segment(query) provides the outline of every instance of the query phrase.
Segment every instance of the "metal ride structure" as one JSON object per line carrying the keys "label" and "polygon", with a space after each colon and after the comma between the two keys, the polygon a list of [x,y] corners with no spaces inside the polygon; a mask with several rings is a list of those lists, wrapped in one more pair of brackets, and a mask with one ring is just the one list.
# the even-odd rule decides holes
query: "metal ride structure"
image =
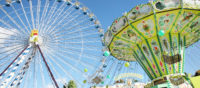
{"label": "metal ride structure", "polygon": [[4,0],[0,0],[0,88],[19,88],[39,88],[54,87],[58,88],[61,87],[70,80],[74,80],[77,84],[78,87],[84,87],[88,86],[81,81],[85,80],[89,80],[91,76],[101,64],[99,61],[103,59],[102,52],[102,48],[103,30],[100,23],[96,17],[89,9],[79,2],[75,0]]}
{"label": "metal ride structure", "polygon": [[[107,49],[111,54],[113,56],[119,60],[128,61],[137,61],[141,66],[152,81],[151,83],[146,86],[153,87],[161,87],[159,86],[166,87],[180,87],[185,86],[188,88],[192,84],[189,80],[184,72],[185,58],[185,49],[195,43],[199,41],[200,37],[200,21],[200,1],[196,0],[151,0],[149,3],[140,5],[137,6],[130,11],[126,13],[121,17],[116,19],[112,24],[104,36],[104,42],[107,47]],[[197,46],[199,48],[198,44]]]}
{"label": "metal ride structure", "polygon": [[[91,82],[93,85],[94,86],[104,86],[109,85],[107,86],[112,86],[120,84],[126,85],[128,81],[132,80],[131,81],[132,83],[141,82],[146,82],[150,80],[147,76],[146,74],[139,65],[139,63],[135,62],[128,62],[116,59],[115,58],[111,56],[107,56],[107,57],[102,67],[97,70],[97,72],[91,81]],[[132,85],[128,85],[129,87]]]}

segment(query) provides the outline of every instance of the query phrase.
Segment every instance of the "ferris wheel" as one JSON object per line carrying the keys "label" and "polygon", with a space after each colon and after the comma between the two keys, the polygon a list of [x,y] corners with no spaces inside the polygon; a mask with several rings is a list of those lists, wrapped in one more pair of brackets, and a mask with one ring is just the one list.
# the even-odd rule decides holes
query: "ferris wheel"
{"label": "ferris wheel", "polygon": [[88,80],[90,76],[89,75],[94,73],[97,68],[102,64],[97,62],[103,59],[102,50],[102,44],[103,30],[100,23],[93,13],[86,7],[82,4],[77,1],[73,0],[0,0],[0,66],[0,88],[14,88],[49,88],[54,87],[58,88],[64,86],[62,85],[70,80],[73,80],[77,83],[78,87],[85,87],[83,80]]}

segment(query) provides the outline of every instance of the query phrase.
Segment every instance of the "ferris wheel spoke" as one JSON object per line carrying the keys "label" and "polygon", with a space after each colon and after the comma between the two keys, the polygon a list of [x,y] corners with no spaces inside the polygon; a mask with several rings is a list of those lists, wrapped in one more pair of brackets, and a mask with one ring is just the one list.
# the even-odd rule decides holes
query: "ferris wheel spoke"
{"label": "ferris wheel spoke", "polygon": [[47,63],[41,50],[38,44],[37,46],[42,57],[44,62],[45,62],[45,64],[48,70],[53,81],[56,87],[59,88],[57,83],[49,67]]}
{"label": "ferris wheel spoke", "polygon": [[26,72],[27,74],[27,71],[30,67],[30,62],[31,64],[33,57],[32,53],[33,51],[34,53],[34,49],[33,48],[32,52],[28,53],[32,55],[29,57],[28,55],[27,58],[28,58],[25,63],[21,68],[18,73],[16,77],[15,75],[15,77],[11,83],[10,86],[10,88],[12,88],[12,86],[16,86],[14,85],[19,86],[21,84],[22,80],[22,78],[23,80]]}
{"label": "ferris wheel spoke", "polygon": [[[2,35],[2,39],[1,37],[0,40],[7,40],[5,41],[9,40],[13,40],[11,41],[16,40],[17,40],[17,39],[19,36],[10,35],[13,37],[15,37],[15,39],[11,38],[4,38]],[[0,33],[0,37],[1,36],[2,33]],[[4,34],[7,35],[9,34]],[[25,39],[24,38],[24,40],[25,40]],[[23,40],[22,39],[22,41],[23,41]]]}
{"label": "ferris wheel spoke", "polygon": [[[114,65],[118,62],[115,60],[116,61],[112,62],[108,69],[109,70],[107,70],[103,72],[107,74],[106,75],[111,73],[112,71],[113,68],[114,70]],[[108,83],[110,81],[109,79]],[[98,73],[98,75],[99,75],[99,74]]]}
{"label": "ferris wheel spoke", "polygon": [[38,2],[37,5],[37,10],[36,23],[36,27],[38,30],[39,26],[38,28],[39,24],[40,14],[41,2],[40,0],[36,1]]}
{"label": "ferris wheel spoke", "polygon": [[[7,88],[14,88],[12,87],[19,88],[20,84],[22,83],[22,79],[26,78],[25,77],[25,75],[21,75],[17,77],[16,76],[14,81],[13,79],[13,82],[9,85],[11,86]],[[27,71],[23,71],[26,73],[27,73]],[[17,81],[15,80],[18,79]],[[16,85],[15,83],[16,81]]]}
{"label": "ferris wheel spoke", "polygon": [[[4,41],[8,42],[11,41],[16,41],[23,42],[27,40],[28,39],[20,39],[23,37],[11,34],[7,34],[3,33],[0,32],[0,37],[3,37],[1,38],[0,39],[0,40],[6,42]],[[9,36],[11,38],[6,37]],[[11,42],[11,43],[12,43],[13,42]],[[15,43],[16,42],[14,42],[14,43]],[[5,43],[5,44],[6,44],[7,43]],[[9,42],[9,44],[10,44],[10,43]]]}
{"label": "ferris wheel spoke", "polygon": [[[21,48],[13,49],[9,50],[5,56],[8,56],[6,55],[13,51],[17,51],[22,49],[23,48],[25,47],[19,47]],[[0,54],[2,57],[3,55],[4,54]],[[1,60],[3,60],[3,58],[0,59]],[[4,50],[4,52],[5,52],[5,51]]]}
{"label": "ferris wheel spoke", "polygon": [[[61,47],[65,50],[58,49],[60,50],[56,50],[58,51],[71,54],[71,55],[76,54],[77,54],[81,53],[76,50],[70,49],[65,48],[67,47]],[[100,56],[95,56],[94,54],[92,55],[85,53],[84,57],[88,57],[89,59],[98,61],[97,59],[93,59]],[[52,46],[47,46],[50,47],[51,47]],[[50,49],[52,48],[48,48]],[[74,60],[76,60],[75,58]],[[56,48],[56,47],[55,46],[55,48]],[[73,60],[73,59],[72,58],[72,60]]]}
{"label": "ferris wheel spoke", "polygon": [[[72,45],[76,46],[79,46],[83,43],[79,42],[67,42],[69,41],[61,42],[51,42],[53,41],[49,42],[49,46],[50,45],[54,44],[53,45],[55,44],[60,46],[64,45],[68,46]],[[87,42],[89,43],[85,42],[84,41],[84,46],[96,48],[100,46],[93,44],[96,43],[95,41],[93,42]],[[91,45],[92,44],[94,45]]]}
{"label": "ferris wheel spoke", "polygon": [[46,29],[49,23],[49,19],[51,18],[54,13],[56,9],[56,7],[58,3],[56,0],[55,0],[48,13],[47,14],[47,15],[44,20],[45,23],[46,21],[45,25],[43,25],[42,29]]}
{"label": "ferris wheel spoke", "polygon": [[[63,66],[57,63],[57,60],[56,62],[52,56],[49,56],[50,60],[48,60],[49,63],[51,63],[50,61],[51,59],[61,70],[62,68],[62,72],[63,71],[68,74],[66,75],[70,77],[70,79],[77,81],[79,86],[80,86],[80,84],[77,80],[73,78],[72,74],[67,71],[66,70]],[[51,64],[53,69],[54,66]],[[46,51],[49,53],[50,53],[50,52]],[[52,54],[53,53],[51,53],[51,54]]]}
{"label": "ferris wheel spoke", "polygon": [[56,9],[58,2],[55,0],[49,11],[49,14],[48,12],[47,16],[45,20],[48,25],[50,20],[48,19],[51,19],[53,15],[54,15],[57,8]]}
{"label": "ferris wheel spoke", "polygon": [[31,15],[32,24],[33,28],[35,28],[35,24],[33,12],[32,1],[33,0],[28,0],[29,2],[30,9]]}
{"label": "ferris wheel spoke", "polygon": [[[105,71],[106,74],[110,74],[110,72],[112,69],[114,63],[112,63],[110,67],[107,71]],[[107,64],[108,64],[108,63],[107,62]]]}
{"label": "ferris wheel spoke", "polygon": [[[32,69],[30,67],[32,67],[31,65],[29,68],[25,78],[23,88],[28,88],[27,85],[28,87],[28,83],[33,83],[31,82],[30,81],[30,80],[32,76]],[[17,88],[20,86],[18,84]]]}
{"label": "ferris wheel spoke", "polygon": [[[31,51],[30,54],[26,63],[25,64],[26,68],[24,69],[24,67],[22,68],[26,71],[22,72],[23,73],[21,77],[18,81],[16,87],[17,85],[17,88],[23,83],[24,85],[21,87],[27,88],[27,84],[28,84],[30,80],[32,80],[31,77],[35,77],[34,74],[34,64],[35,64],[33,59],[35,59],[35,54],[37,53],[36,50],[37,49],[32,49],[32,53]],[[33,83],[34,88],[36,88],[35,85],[37,84],[34,83],[34,79],[33,81],[30,82]],[[23,81],[22,78],[26,80],[27,81]],[[28,85],[31,86],[33,85]]]}
{"label": "ferris wheel spoke", "polygon": [[[84,24],[80,24],[86,22],[87,25],[88,24],[92,22],[93,21],[89,21],[89,18],[88,20],[87,16],[84,15],[83,17],[80,13],[77,12],[81,12],[79,11],[75,12],[77,13],[79,14],[72,15],[66,19],[62,21],[67,21],[65,22],[61,22],[64,23],[61,27],[70,27],[68,28],[76,26],[82,26],[86,24]],[[73,20],[72,18],[73,16]]]}
{"label": "ferris wheel spoke", "polygon": [[[25,17],[27,24],[28,22],[29,29],[30,29],[32,29],[29,21],[25,10],[22,2],[20,2],[21,7],[23,11],[23,13]],[[30,33],[30,31],[28,29],[28,33]]]}
{"label": "ferris wheel spoke", "polygon": [[6,46],[2,48],[2,52],[1,50],[0,55],[2,54],[6,54],[14,50],[18,50],[25,47],[23,46],[25,45],[18,45],[16,46],[10,47],[6,47]]}
{"label": "ferris wheel spoke", "polygon": [[37,61],[36,60],[38,59],[34,59],[33,62],[33,85],[34,83],[33,87],[36,88],[37,86],[37,79],[35,78],[37,78],[36,74],[37,72],[37,68],[36,67]]}
{"label": "ferris wheel spoke", "polygon": [[[63,4],[59,6],[59,9],[58,7],[55,13],[54,11],[54,15],[53,13],[52,17],[50,17],[49,21],[48,19],[49,23],[53,23],[51,24],[55,23],[51,21],[56,20],[57,20],[59,16],[60,16],[66,6],[65,3],[61,3]],[[65,4],[65,7],[64,6]],[[58,14],[55,14],[56,13]],[[55,18],[55,16],[56,16],[56,17]]]}
{"label": "ferris wheel spoke", "polygon": [[11,6],[17,16],[22,24],[25,28],[27,32],[28,34],[29,32],[28,27],[25,25],[18,13],[13,5],[11,3]]}
{"label": "ferris wheel spoke", "polygon": [[[9,55],[7,55],[2,58],[1,59],[1,60],[5,58],[9,57],[11,58],[5,61],[0,64],[0,67],[2,69],[1,67],[4,66],[12,60],[12,58],[14,58],[16,56],[13,55],[12,57],[8,54]],[[14,54],[15,53],[19,50],[17,50],[11,53],[9,54]]]}
{"label": "ferris wheel spoke", "polygon": [[40,34],[41,32],[41,30],[43,29],[41,29],[44,25],[44,17],[46,17],[47,11],[49,7],[49,0],[46,0],[44,8],[41,15],[42,15],[40,19],[40,23],[38,28],[39,32]]}
{"label": "ferris wheel spoke", "polygon": [[[61,42],[60,40],[58,41],[57,39],[57,42],[50,42],[56,44],[56,43],[63,44],[74,44],[72,45],[77,44],[82,44],[82,42]],[[86,41],[83,43],[102,43],[99,41]]]}
{"label": "ferris wheel spoke", "polygon": [[[42,84],[43,88],[45,88],[45,83],[46,85],[44,75],[41,73],[44,73],[44,71],[42,67],[42,63],[41,59],[38,60],[41,62],[39,64],[41,69],[40,70],[40,74],[42,78]],[[39,52],[37,53],[39,54]],[[39,55],[38,56],[39,59]]]}
{"label": "ferris wheel spoke", "polygon": [[[6,15],[18,28],[21,29],[21,30],[18,31],[22,31],[23,33],[26,34],[26,32],[23,29],[3,8],[0,8]],[[23,31],[22,30],[23,30]]]}
{"label": "ferris wheel spoke", "polygon": [[[91,41],[94,41],[94,42],[100,39],[99,36],[95,35],[97,33],[92,33],[85,35],[87,34],[83,35],[83,33],[81,33],[79,34],[77,35],[79,36],[73,37],[63,35],[62,37],[60,36],[53,36],[56,38],[52,39],[57,41],[55,42],[61,42],[61,41],[71,43],[72,42],[69,42],[69,41],[73,41],[74,39],[74,41],[77,40],[81,40],[79,39],[83,40],[87,40],[90,39],[90,41],[87,41],[83,43],[87,43]],[[89,37],[90,36],[94,36],[93,37]],[[90,38],[85,38],[88,37]],[[78,41],[77,43],[79,43]],[[67,33],[66,32],[66,34],[67,34]],[[63,37],[64,37],[64,38],[63,39]],[[96,39],[97,40],[95,40],[95,39]],[[65,41],[63,41],[63,40],[64,40]],[[53,43],[53,42],[52,41],[52,43]],[[73,42],[72,43],[75,43]]]}
{"label": "ferris wheel spoke", "polygon": [[0,22],[6,26],[10,28],[14,28],[9,24],[4,21],[5,20],[0,19]]}
{"label": "ferris wheel spoke", "polygon": [[[117,62],[116,64],[115,68],[116,67],[114,71],[114,76],[113,74],[111,78],[113,79],[117,72],[118,72],[117,68],[118,70],[120,66],[119,67]],[[114,80],[110,80],[110,82],[108,83],[110,83]]]}
{"label": "ferris wheel spoke", "polygon": [[[61,22],[65,24],[59,25],[58,23],[56,28],[55,25],[53,29],[60,29],[64,28],[67,30],[61,30],[65,32],[68,31],[69,31],[73,29],[77,29],[88,28],[92,26],[93,26],[95,25],[90,23],[89,21],[89,23],[85,22],[89,20],[88,19],[84,19],[77,21],[72,20],[74,19],[70,19],[66,22]],[[52,33],[54,34],[58,32],[58,34],[60,30],[56,30]],[[76,17],[78,17],[77,15]],[[83,18],[85,18],[84,16]],[[87,26],[89,27],[86,27]]]}
{"label": "ferris wheel spoke", "polygon": [[[56,22],[54,21],[59,21],[57,22],[56,23],[60,22],[58,23],[60,23],[62,22],[57,20],[59,19],[63,20],[63,19],[67,20],[67,18],[71,18],[68,16],[74,11],[72,9],[73,5],[70,7],[65,11],[64,12],[61,16],[57,16],[57,19],[52,22],[54,23]],[[49,30],[52,24],[51,25],[47,25],[49,26],[46,31],[50,31]],[[59,17],[59,18],[58,19],[58,17]],[[46,27],[47,27],[47,26],[46,25]],[[52,28],[51,29],[52,31]]]}
{"label": "ferris wheel spoke", "polygon": [[[95,48],[94,49],[90,49],[90,47],[86,47],[84,44],[83,47],[77,48],[76,46],[72,47],[67,47],[60,45],[58,46],[61,48],[66,50],[62,50],[63,51],[69,52],[67,50],[70,50],[74,53],[80,53],[76,51],[79,50],[84,47],[84,50],[89,51],[93,52],[91,51],[95,52],[98,52],[99,50]],[[93,59],[91,60],[95,60],[97,59]],[[49,44],[48,47],[50,47]],[[56,46],[55,48],[57,48]],[[53,47],[52,46],[52,48],[53,48]]]}
{"label": "ferris wheel spoke", "polygon": [[[65,16],[69,16],[72,12],[74,10],[71,10],[73,6],[72,4],[65,12],[64,10],[64,12],[60,17],[59,15],[59,19],[65,18],[63,17]],[[49,27],[48,29],[50,29]],[[50,25],[49,24],[49,26],[50,26]],[[47,29],[47,31],[48,31],[48,30]]]}
{"label": "ferris wheel spoke", "polygon": [[[11,68],[13,70],[9,70],[5,73],[10,75],[4,75],[4,79],[3,80],[5,81],[1,82],[3,86],[5,86],[9,87],[9,84],[10,86],[13,79],[13,81],[17,80],[12,78],[14,78],[18,76],[17,73],[18,75],[20,71],[18,71],[20,67],[16,66],[18,65],[16,64],[17,65]],[[8,73],[8,71],[9,71],[9,72]]]}
{"label": "ferris wheel spoke", "polygon": [[13,44],[21,45],[25,43],[21,41],[15,42],[8,42],[2,41],[4,42],[0,42],[0,45]]}
{"label": "ferris wheel spoke", "polygon": [[[50,25],[49,26],[55,23],[58,19],[59,17],[60,19],[60,16],[63,11],[66,6],[65,3],[63,3],[59,8],[58,7],[56,12],[55,12],[53,16],[49,18],[51,19],[47,20],[50,22],[46,22]],[[57,14],[55,14],[55,13],[59,13]],[[65,5],[65,7],[63,6]],[[55,16],[56,16],[56,17],[55,18]],[[47,29],[48,31],[48,28]]]}
{"label": "ferris wheel spoke", "polygon": [[[0,38],[0,41],[3,41],[3,42],[1,42],[1,45],[7,44],[10,45],[10,46],[7,46],[7,47],[10,47],[11,45],[13,46],[14,44],[20,45],[19,43],[22,43],[21,45],[23,44],[23,41],[26,41],[26,39],[23,40],[19,40],[21,38],[11,39],[11,38]],[[17,39],[18,39],[18,42],[11,42],[11,41],[17,41]],[[5,43],[6,42],[6,43]],[[25,43],[25,42],[24,42]]]}
{"label": "ferris wheel spoke", "polygon": [[20,49],[21,47],[16,48],[18,47],[14,47],[9,49],[8,49],[2,52],[0,52],[0,54],[2,54],[7,53],[11,51]]}
{"label": "ferris wheel spoke", "polygon": [[[56,73],[57,76],[59,76],[59,78],[63,78],[62,77],[57,71],[55,68],[55,67],[48,58],[47,61],[48,62],[50,67],[52,67],[52,71]],[[40,60],[40,66],[41,64],[41,58]],[[63,80],[62,83],[64,84]],[[50,57],[50,59],[51,59],[51,58]]]}
{"label": "ferris wheel spoke", "polygon": [[[73,14],[77,14],[73,16],[72,14],[70,17],[66,16],[62,18],[61,20],[58,21],[58,22],[56,22],[55,26],[53,26],[53,28],[50,28],[51,26],[49,28],[47,28],[47,31],[49,32],[48,30],[51,29],[51,31],[50,32],[54,30],[60,24],[63,23],[64,21],[68,21],[64,25],[74,21],[77,18],[81,15],[81,13],[78,13],[78,11],[76,13]],[[70,18],[70,19],[69,18]],[[69,20],[68,20],[69,19]]]}
{"label": "ferris wheel spoke", "polygon": [[[40,65],[39,68],[41,68],[40,71],[41,72],[40,75],[42,79],[42,85],[45,88],[47,87],[47,85],[45,85],[47,83],[46,81],[48,80],[45,80],[46,79],[45,76],[46,76],[44,73],[45,73],[44,69],[46,69],[45,63],[41,59],[43,58],[41,58],[41,55],[39,55],[41,53],[38,51],[38,55],[37,56],[38,56],[38,58],[40,58],[40,59],[38,59],[39,60],[39,65]],[[51,75],[49,73],[47,73],[49,79],[50,78],[51,81],[52,81],[51,77],[50,77]],[[50,63],[48,61],[49,58],[47,60],[49,66],[50,66]],[[54,87],[55,88],[55,86],[54,86],[54,82],[51,82]],[[43,69],[43,67],[45,68]],[[44,65],[44,66],[43,66]],[[51,69],[52,70],[52,69]],[[48,72],[48,71],[47,72]],[[55,74],[54,75],[55,75]],[[49,84],[48,85],[49,85]],[[49,86],[48,87],[49,87]]]}
{"label": "ferris wheel spoke", "polygon": [[[80,31],[81,32],[84,28],[86,32],[88,30],[92,30],[94,29],[89,29],[87,28],[93,27],[96,25],[94,24],[88,23],[84,24],[80,24],[83,23],[89,19],[84,19],[84,20],[77,22],[73,24],[69,24],[65,25],[66,24],[62,25],[61,25],[60,29],[61,28],[69,27],[67,29],[62,31],[63,32],[66,33],[64,32],[71,31],[73,29],[79,29],[71,32],[75,32]],[[56,33],[54,34],[59,34],[61,31]],[[80,26],[81,25],[83,26]],[[53,33],[52,32],[52,34],[53,34]]]}
{"label": "ferris wheel spoke", "polygon": [[200,46],[198,45],[193,45],[197,48],[200,49]]}
{"label": "ferris wheel spoke", "polygon": [[[80,53],[75,51],[69,50],[71,51],[61,51],[59,52],[64,52],[66,56],[68,52],[69,53],[67,57],[65,57],[73,61],[79,61],[79,62],[80,64],[86,67],[87,67],[87,65],[92,69],[96,68],[95,67],[89,63],[87,62],[83,62],[85,63],[81,62],[77,59],[69,55],[71,54],[71,55],[76,53]],[[94,59],[90,57],[89,57],[86,55],[83,56],[91,59]],[[53,49],[49,49],[47,50],[51,50]],[[54,53],[56,53],[55,51]],[[98,61],[97,60],[97,62],[98,62]]]}
{"label": "ferris wheel spoke", "polygon": [[[83,47],[78,48],[76,47],[71,47],[59,46],[62,48],[66,49],[79,50],[82,48],[83,48]],[[98,51],[100,51],[98,49],[94,48],[92,49],[88,47],[86,48],[83,44],[84,48],[84,49],[86,49],[88,51],[95,51],[93,52]]]}
{"label": "ferris wheel spoke", "polygon": [[[76,51],[78,49],[65,48],[67,47],[59,46],[64,49],[66,50],[61,52],[64,52],[69,53],[73,55],[73,54],[80,53]],[[99,57],[99,56],[87,54],[84,54],[83,57],[86,57],[92,60],[94,60],[98,62],[99,60],[94,58],[98,57]],[[87,52],[87,49],[83,49],[86,50]],[[48,47],[50,47],[49,45]],[[56,47],[55,46],[55,48],[56,48]],[[70,51],[67,51],[68,50]],[[94,50],[94,52],[95,52],[95,51]],[[88,55],[89,55],[89,56],[88,57]]]}
{"label": "ferris wheel spoke", "polygon": [[[15,56],[15,59],[12,58],[10,61],[12,61],[11,63],[13,64],[11,64],[11,66],[9,68],[13,68],[14,64],[19,64],[22,63],[23,60],[22,58],[24,58],[26,60],[27,56],[30,52],[27,52],[27,50],[26,49],[29,49],[30,48],[30,46],[28,47],[27,48],[26,47],[20,47],[21,49],[17,49],[15,51],[18,51],[18,53],[17,52],[15,52],[16,54],[13,54],[12,56]],[[14,63],[12,63],[14,61]],[[14,67],[16,69],[16,67]],[[18,68],[18,65],[17,68]],[[30,51],[28,50],[28,51]],[[7,71],[9,71],[7,70]],[[26,48],[26,49],[25,48]],[[24,49],[25,49],[25,50]],[[13,52],[12,52],[13,53]],[[26,53],[26,54],[25,53]],[[8,54],[9,55],[9,54]],[[17,58],[17,59],[16,58]],[[15,59],[16,59],[16,60]],[[15,61],[14,60],[15,60]],[[10,70],[10,69],[9,69]]]}
{"label": "ferris wheel spoke", "polygon": [[[61,45],[56,45],[62,48],[61,48],[66,50],[76,51],[78,48],[73,48],[73,47],[66,47]],[[85,50],[88,50],[87,47],[89,48],[94,47],[95,48],[98,48],[94,46],[91,46],[91,45],[86,45],[84,44]],[[92,55],[90,56],[92,60],[96,60],[96,59],[94,59],[95,57],[98,57],[98,56],[93,57],[94,55]],[[56,46],[53,46],[54,45],[50,46],[50,45],[47,45],[48,47],[52,47],[52,48],[54,47],[57,48]],[[91,49],[89,49],[90,51]],[[73,46],[76,47],[76,46]],[[70,44],[69,44],[70,45]],[[66,51],[67,52],[67,51]],[[69,52],[70,53],[70,52]],[[72,53],[73,54],[73,53]],[[93,58],[93,59],[92,58]]]}
{"label": "ferris wheel spoke", "polygon": [[[90,31],[94,31],[94,29],[86,29],[91,27],[95,25],[87,25],[87,27],[78,27],[77,23],[76,25],[75,25],[71,27],[67,26],[69,27],[64,30],[60,30],[55,32],[56,31],[49,33],[55,36],[62,35],[63,35],[63,33],[67,34],[71,34],[83,32]],[[72,29],[77,29],[77,31],[67,32],[72,30],[74,30]],[[64,28],[66,27],[61,27]]]}
{"label": "ferris wheel spoke", "polygon": [[[80,82],[73,77],[71,73],[68,72],[65,68],[66,67],[64,67],[56,62],[55,62],[54,58],[51,58],[52,62],[53,60],[57,66],[61,69],[62,69],[63,73],[64,71],[70,79],[76,81],[78,83],[78,87],[82,87],[81,86]],[[73,68],[72,67],[72,69],[73,69]]]}
{"label": "ferris wheel spoke", "polygon": [[[12,26],[1,19],[0,18],[0,22],[1,22],[5,25],[10,28],[14,28]],[[11,30],[9,30],[5,28],[3,29],[6,30],[10,32],[11,33],[15,33],[19,35],[23,35],[18,33],[18,32]],[[5,32],[4,34],[6,34]],[[2,28],[2,27],[1,26],[1,28]]]}
{"label": "ferris wheel spoke", "polygon": [[[20,36],[15,36],[15,35],[7,35],[7,34],[5,34],[3,35],[3,33],[0,33],[0,37],[2,37],[2,38],[0,38],[0,40],[3,40],[0,42],[1,44],[11,44],[11,43],[16,43],[17,44],[17,43],[22,43],[22,44],[26,42],[23,42],[26,41],[27,39],[22,39],[23,37]],[[12,38],[9,38],[9,37],[12,37]],[[8,42],[10,42],[8,43]],[[1,34],[2,34],[2,35]],[[13,38],[14,38],[14,39]],[[5,43],[6,42],[6,43]]]}
{"label": "ferris wheel spoke", "polygon": [[[62,40],[67,40],[78,39],[83,38],[94,35],[98,35],[98,33],[89,33],[81,36],[80,35],[78,36],[66,38],[58,39],[54,39],[58,41],[55,42],[60,42]],[[64,37],[66,35],[62,35]],[[61,35],[59,36],[60,37],[61,37]],[[101,42],[100,40],[99,42]],[[58,37],[58,36],[57,36],[57,37]]]}
{"label": "ferris wheel spoke", "polygon": [[[8,52],[7,53],[4,57],[0,58],[0,61],[15,53],[23,48],[22,46],[21,48],[15,49],[13,49]],[[12,51],[13,51],[13,52],[12,53]],[[11,52],[11,53],[10,54],[10,52]],[[8,59],[8,61],[9,61],[9,60]],[[1,66],[1,65],[0,64],[0,66]]]}
{"label": "ferris wheel spoke", "polygon": [[[56,41],[49,41],[49,43],[56,44],[82,44],[82,42],[78,41],[78,40],[82,39],[80,40],[85,40],[90,39],[90,41],[84,41],[83,43],[96,43],[101,41],[95,40],[96,39],[100,39],[96,37],[92,38],[86,38],[88,39],[84,38],[88,36],[83,37],[79,36],[81,37],[77,37],[66,39],[52,39]],[[65,37],[67,37],[66,35]],[[64,40],[64,41],[63,42],[63,40]]]}
{"label": "ferris wheel spoke", "polygon": [[[53,51],[51,52],[47,51],[49,53],[53,56],[59,58],[59,60],[69,66],[74,70],[78,72],[79,72],[83,73],[82,72],[80,69],[76,68],[74,68],[72,64],[71,64],[65,60],[61,59],[61,56],[64,56],[62,54],[58,54],[58,56],[55,56],[52,52],[56,52],[51,50],[53,49],[48,48],[50,49],[47,50]],[[72,60],[75,60],[68,57],[70,57],[70,56],[67,57]],[[86,77],[88,76],[83,75]]]}
{"label": "ferris wheel spoke", "polygon": [[2,76],[7,69],[14,63],[17,59],[28,47],[27,45],[17,56],[6,68],[6,69],[3,70],[3,72],[1,72],[0,76]]}
{"label": "ferris wheel spoke", "polygon": [[[52,69],[54,72],[58,77],[58,79],[61,78],[63,78],[63,76],[60,76],[62,75],[58,73],[55,68],[53,64],[52,66],[52,63],[48,60],[50,67],[52,67]],[[62,84],[65,84],[67,82],[62,80],[64,79],[62,79],[60,80]]]}
{"label": "ferris wheel spoke", "polygon": [[[75,24],[75,25],[71,27],[69,25],[69,29],[68,27],[65,31],[61,31],[56,33],[55,32],[50,34],[54,35],[59,34],[60,34],[60,35],[64,34],[68,33],[67,34],[71,34],[84,31],[85,32],[90,30],[94,30],[93,29],[83,30],[89,28],[96,25],[92,24],[94,25],[90,24],[92,25],[88,25],[84,27],[78,27],[79,23],[77,24]],[[74,30],[72,29],[77,29],[77,31],[74,31],[67,33],[67,31]],[[63,28],[64,28],[64,27],[63,26]],[[61,33],[62,33],[63,34],[61,34]]]}

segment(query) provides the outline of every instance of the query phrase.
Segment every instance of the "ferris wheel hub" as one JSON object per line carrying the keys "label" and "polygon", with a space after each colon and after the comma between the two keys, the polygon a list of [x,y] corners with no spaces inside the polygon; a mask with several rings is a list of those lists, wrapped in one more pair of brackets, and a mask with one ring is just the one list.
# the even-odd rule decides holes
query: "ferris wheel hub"
{"label": "ferris wheel hub", "polygon": [[29,37],[29,42],[32,43],[38,44],[38,30],[37,29],[33,29],[32,31],[31,29],[30,39]]}

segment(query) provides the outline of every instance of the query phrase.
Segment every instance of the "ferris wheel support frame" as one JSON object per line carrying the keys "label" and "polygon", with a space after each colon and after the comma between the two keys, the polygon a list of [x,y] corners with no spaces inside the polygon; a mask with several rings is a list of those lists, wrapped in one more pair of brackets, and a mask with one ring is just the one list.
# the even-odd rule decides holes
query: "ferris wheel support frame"
{"label": "ferris wheel support frame", "polygon": [[19,57],[28,47],[30,45],[27,45],[17,56],[12,62],[8,65],[0,75],[1,76],[7,71],[5,70],[9,70],[8,69]]}
{"label": "ferris wheel support frame", "polygon": [[48,71],[49,72],[52,79],[53,80],[56,87],[56,88],[60,88],[59,87],[51,71],[49,67],[43,54],[38,44],[37,46],[42,57],[44,62],[45,62],[45,66],[47,67]]}
{"label": "ferris wheel support frame", "polygon": [[[48,65],[44,56],[38,44],[37,47],[38,48],[40,53],[42,57],[44,62],[45,62],[45,66],[46,66],[48,71],[50,74],[51,78],[53,81],[56,87],[56,88],[60,88],[59,87],[51,71],[49,66]],[[1,77],[8,69],[19,57],[28,47],[30,45],[27,45],[17,56],[4,70],[0,75]]]}

